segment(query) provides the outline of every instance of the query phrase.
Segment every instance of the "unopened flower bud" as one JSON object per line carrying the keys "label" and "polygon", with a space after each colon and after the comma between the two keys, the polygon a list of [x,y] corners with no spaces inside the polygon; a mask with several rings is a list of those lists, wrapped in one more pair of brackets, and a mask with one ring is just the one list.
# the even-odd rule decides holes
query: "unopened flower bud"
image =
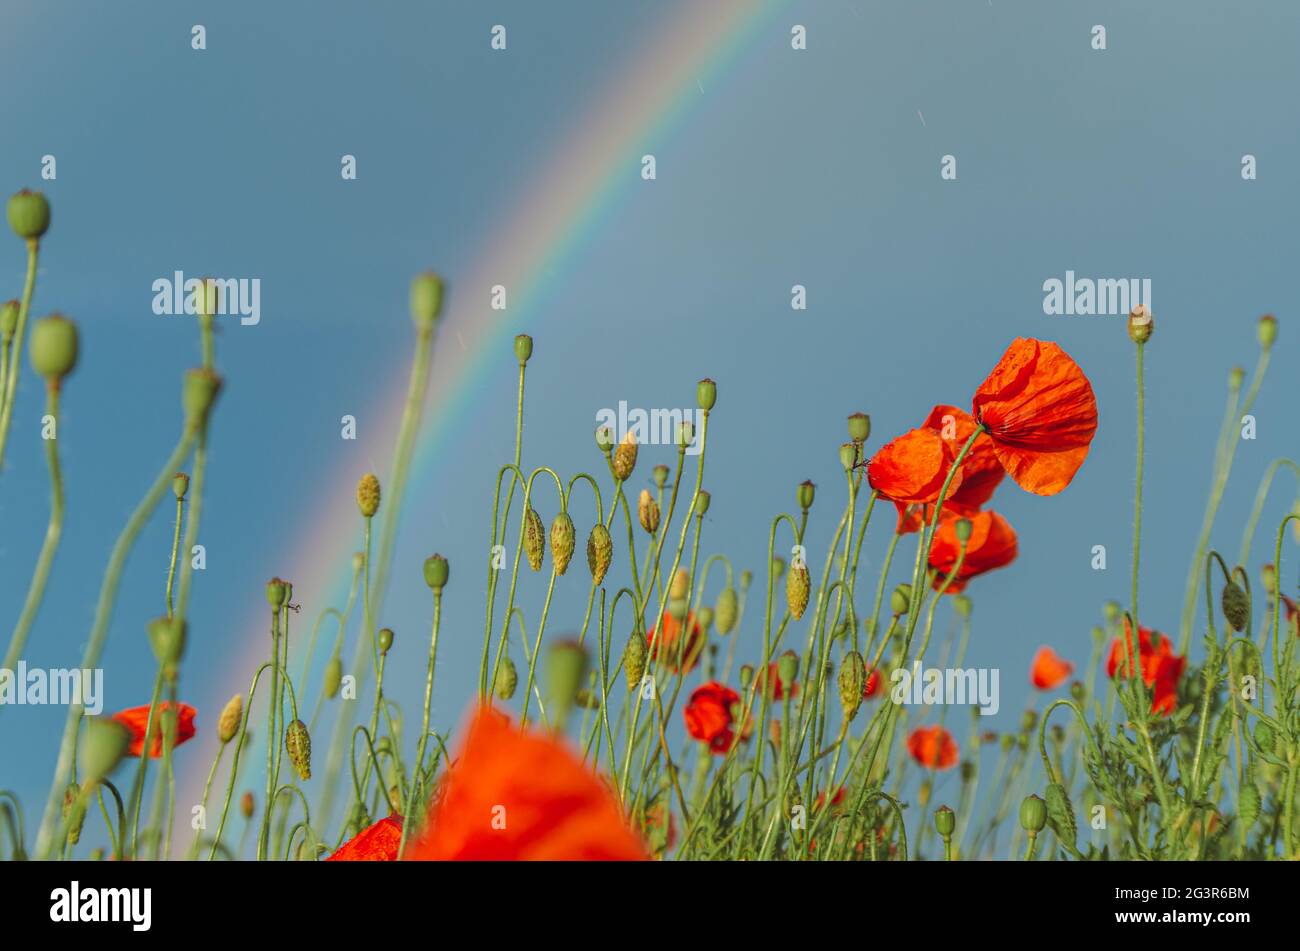
{"label": "unopened flower bud", "polygon": [[648,647],[645,634],[638,630],[634,630],[627,641],[623,655],[623,662],[626,679],[629,690],[637,690],[645,671],[648,652]]}
{"label": "unopened flower bud", "polygon": [[711,411],[716,403],[717,393],[716,383],[712,379],[704,378],[697,385],[697,399],[699,407],[706,412]]}
{"label": "unopened flower bud", "polygon": [[504,655],[495,677],[494,688],[496,696],[503,701],[508,701],[512,699],[517,688],[518,676],[516,666],[508,655]]}
{"label": "unopened flower bud", "polygon": [[1030,733],[1038,723],[1038,716],[1036,711],[1032,709],[1026,709],[1022,715],[1021,722],[1021,729],[1023,733]]}
{"label": "unopened flower bud", "polygon": [[78,334],[76,326],[72,321],[59,314],[53,314],[36,321],[33,326],[30,344],[30,357],[34,371],[52,385],[56,385],[75,369],[78,356]]}
{"label": "unopened flower bud", "polygon": [[548,694],[557,713],[556,722],[562,724],[586,679],[588,659],[586,650],[576,640],[564,639],[552,645],[547,658],[546,679]]}
{"label": "unopened flower bud", "polygon": [[593,583],[598,586],[602,584],[612,560],[613,546],[611,535],[603,523],[598,523],[591,529],[587,543],[587,558],[589,569],[593,579]]}
{"label": "unopened flower bud", "polygon": [[742,689],[747,689],[753,681],[755,671],[753,666],[748,664],[743,664],[739,671],[739,678]]}
{"label": "unopened flower bud", "polygon": [[1154,328],[1153,317],[1149,308],[1144,304],[1139,304],[1131,310],[1128,320],[1128,334],[1133,343],[1144,344],[1151,338]]}
{"label": "unopened flower bud", "polygon": [[905,615],[909,612],[912,595],[911,585],[907,583],[900,583],[892,592],[890,598],[890,609],[893,614],[899,616]]}
{"label": "unopened flower bud", "polygon": [[222,711],[218,721],[218,737],[221,744],[227,744],[236,736],[242,723],[243,711],[243,698],[241,694],[235,694],[225,706]]}
{"label": "unopened flower bud", "polygon": [[1265,314],[1260,319],[1258,325],[1258,340],[1262,348],[1266,351],[1270,349],[1276,340],[1277,336],[1277,322],[1274,316],[1270,314]]}
{"label": "unopened flower bud", "polygon": [[418,275],[412,281],[410,295],[410,306],[412,318],[417,330],[424,332],[431,330],[437,319],[441,310],[444,286],[441,279],[436,273],[426,272]]}
{"label": "unopened flower bud", "polygon": [[324,675],[324,691],[327,698],[333,699],[337,696],[340,689],[343,672],[343,666],[341,658],[335,654],[328,663]]}
{"label": "unopened flower bud", "polygon": [[641,526],[647,533],[652,535],[656,532],[660,522],[661,514],[657,502],[649,490],[643,489],[638,497],[637,510],[638,520]]}
{"label": "unopened flower bud", "polygon": [[669,597],[673,599],[683,599],[689,596],[691,589],[691,579],[689,573],[684,569],[679,568],[673,577],[670,587]]}
{"label": "unopened flower bud", "polygon": [[523,546],[530,569],[535,572],[540,571],[543,561],[546,532],[540,516],[530,505],[526,511],[524,527]]}
{"label": "unopened flower bud", "polygon": [[7,209],[8,220],[12,229],[21,238],[28,240],[37,240],[46,233],[50,225],[51,213],[49,204],[43,193],[23,189],[9,198]]}
{"label": "unopened flower bud", "polygon": [[15,334],[20,310],[20,303],[16,300],[9,300],[0,305],[0,338],[5,342],[10,342]]}
{"label": "unopened flower bud", "polygon": [[1221,599],[1221,606],[1225,617],[1233,630],[1240,632],[1245,629],[1250,619],[1250,600],[1243,588],[1233,580],[1229,580],[1223,589]]}
{"label": "unopened flower bud", "polygon": [[159,617],[150,622],[147,628],[148,637],[156,659],[161,666],[177,664],[183,655],[186,640],[186,625],[184,621],[167,617]]}
{"label": "unopened flower bud", "polygon": [[715,625],[718,633],[725,636],[730,633],[734,627],[738,617],[738,599],[735,589],[729,586],[721,591],[715,604]]}
{"label": "unopened flower bud", "polygon": [[423,571],[424,579],[428,587],[436,593],[441,592],[449,580],[449,565],[447,559],[439,554],[435,554],[426,559],[423,565]]}
{"label": "unopened flower bud", "polygon": [[858,651],[850,651],[844,658],[838,677],[838,689],[846,720],[850,721],[856,716],[864,697],[867,676],[865,660]]}
{"label": "unopened flower bud", "polygon": [[302,781],[311,779],[311,741],[307,726],[300,720],[296,719],[288,725],[285,739],[286,751],[292,764]]}
{"label": "unopened flower bud", "polygon": [[777,675],[784,686],[785,684],[787,694],[798,676],[799,662],[799,656],[790,649],[781,654],[777,663]]}
{"label": "unopened flower bud", "polygon": [[808,605],[810,594],[810,577],[807,567],[801,563],[791,567],[786,577],[786,590],[787,606],[792,617],[796,620],[800,619]]}
{"label": "unopened flower bud", "polygon": [[362,517],[371,518],[376,514],[380,505],[381,497],[381,492],[379,480],[373,473],[366,473],[359,481],[356,492],[357,503]]}
{"label": "unopened flower bud", "polygon": [[638,448],[634,435],[629,431],[614,451],[612,464],[615,478],[619,481],[628,481],[636,465]]}
{"label": "unopened flower bud", "polygon": [[1034,834],[1040,833],[1047,823],[1047,806],[1044,800],[1034,795],[1030,795],[1023,800],[1020,809],[1019,817],[1022,828]]}
{"label": "unopened flower bud", "polygon": [[555,572],[559,575],[564,575],[575,551],[576,542],[575,528],[570,516],[565,511],[561,511],[553,520],[550,533],[550,544]]}
{"label": "unopened flower bud", "polygon": [[1082,704],[1086,697],[1086,689],[1084,684],[1079,681],[1073,681],[1070,686],[1070,694],[1073,701],[1077,704]]}

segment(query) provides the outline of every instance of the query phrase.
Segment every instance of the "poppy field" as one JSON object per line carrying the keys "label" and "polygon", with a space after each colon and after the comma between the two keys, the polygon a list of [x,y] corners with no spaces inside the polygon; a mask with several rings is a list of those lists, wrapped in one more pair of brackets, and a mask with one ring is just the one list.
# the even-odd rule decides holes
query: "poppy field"
{"label": "poppy field", "polygon": [[[1136,399],[1129,419],[1112,410],[1106,424],[1133,430],[1132,541],[1124,600],[1098,604],[1088,667],[1078,669],[1049,643],[999,679],[961,668],[970,642],[996,634],[993,614],[976,611],[983,575],[1016,571],[1022,552],[1015,527],[996,508],[1005,493],[1061,494],[1087,462],[1100,421],[1089,372],[1054,341],[1021,337],[998,343],[1002,353],[963,382],[969,402],[915,407],[916,429],[879,435],[865,412],[847,414],[838,485],[794,485],[789,511],[769,514],[767,551],[733,551],[706,531],[709,427],[728,424],[725,380],[697,382],[698,426],[683,420],[676,434],[676,463],[645,470],[636,433],[597,428],[586,459],[540,459],[524,439],[533,338],[520,334],[500,360],[518,365],[514,457],[496,460],[480,474],[494,482],[486,564],[455,564],[433,552],[421,566],[390,563],[443,310],[443,279],[427,272],[411,282],[412,345],[407,396],[386,472],[357,474],[352,584],[345,604],[316,604],[281,576],[246,594],[265,611],[265,656],[243,673],[249,686],[216,711],[186,704],[187,654],[194,569],[188,558],[203,516],[211,421],[225,386],[214,328],[222,287],[202,279],[193,294],[200,365],[183,374],[177,436],[108,555],[79,670],[100,666],[127,561],[150,520],[167,519],[173,538],[159,617],[144,621],[155,666],[152,695],[131,708],[94,714],[70,702],[47,798],[36,803],[0,789],[0,855],[6,859],[391,861],[428,860],[1090,861],[1094,860],[1296,859],[1300,723],[1297,612],[1282,543],[1300,528],[1300,510],[1269,526],[1258,523],[1281,459],[1260,485],[1238,556],[1208,547],[1237,449],[1238,421],[1253,408],[1279,332],[1273,316],[1260,318],[1255,373],[1233,371],[1179,629],[1161,632],[1142,600],[1144,474],[1146,351],[1161,344],[1152,313],[1142,304],[1109,332],[1127,334]],[[44,380],[49,523],[0,667],[15,670],[29,646],[62,535],[65,504],[57,428],[65,384],[81,360],[77,323],[61,314],[36,317],[32,301],[52,211],[44,195],[24,190],[8,200],[8,222],[28,254],[20,297],[0,307],[0,465],[13,427],[20,375]],[[484,597],[478,668],[450,671],[438,662],[444,597]],[[391,571],[420,571],[429,594],[424,618],[403,618],[400,646],[375,597]],[[207,730],[219,740],[197,809],[177,800],[177,751]],[[437,722],[432,700],[449,678],[472,681],[475,700],[456,723]],[[384,676],[391,663],[421,665],[423,692],[391,696]],[[983,731],[977,706],[1028,706],[1015,731]],[[564,585],[586,597],[583,617],[552,617],[552,594]],[[812,518],[836,526],[824,553],[803,545]],[[882,564],[859,571],[866,536],[888,540]],[[1269,537],[1270,563],[1245,564],[1257,531]],[[541,613],[525,612],[520,586],[544,586]],[[946,708],[956,690],[971,708],[968,722]],[[941,776],[956,776],[942,802],[933,791]],[[950,621],[959,634],[947,645],[935,633]]]}

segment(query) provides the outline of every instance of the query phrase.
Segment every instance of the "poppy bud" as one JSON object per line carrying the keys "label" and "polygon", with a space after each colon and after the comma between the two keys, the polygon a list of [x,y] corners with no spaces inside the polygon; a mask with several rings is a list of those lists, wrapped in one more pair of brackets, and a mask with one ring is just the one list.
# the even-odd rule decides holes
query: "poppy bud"
{"label": "poppy bud", "polygon": [[595,585],[599,586],[603,581],[611,564],[613,548],[611,535],[603,523],[598,523],[591,529],[587,543],[587,555],[588,565]]}
{"label": "poppy bud", "polygon": [[609,455],[614,447],[613,434],[609,427],[598,427],[595,432],[595,437],[598,448],[604,455]]}
{"label": "poppy bud", "polygon": [[379,651],[382,656],[386,656],[392,646],[394,639],[394,632],[389,628],[382,628],[377,633],[377,639]]}
{"label": "poppy bud", "polygon": [[702,518],[708,511],[711,501],[711,497],[710,493],[704,490],[700,490],[696,497],[694,508],[694,514],[698,517]]}
{"label": "poppy bud", "polygon": [[160,665],[165,666],[178,663],[183,654],[186,637],[186,627],[185,622],[162,616],[150,622],[147,629],[148,637],[156,659]]}
{"label": "poppy bud", "polygon": [[907,583],[901,583],[892,591],[890,599],[890,608],[892,613],[897,616],[902,616],[907,614],[910,608],[912,593],[911,585]]}
{"label": "poppy bud", "polygon": [[1053,783],[1048,786],[1046,794],[1046,806],[1053,830],[1062,843],[1072,847],[1077,843],[1077,826],[1072,806],[1064,786],[1059,783]]}
{"label": "poppy bud", "polygon": [[88,787],[96,784],[112,772],[127,751],[131,737],[126,727],[117,721],[106,718],[94,718],[87,721],[80,747],[80,774]]}
{"label": "poppy bud", "polygon": [[447,559],[439,554],[434,554],[425,560],[423,567],[424,578],[428,587],[436,593],[440,592],[445,586],[449,578],[449,565]]}
{"label": "poppy bud", "polygon": [[187,425],[194,429],[204,425],[220,391],[222,383],[221,377],[213,371],[205,369],[192,369],[186,372],[183,385],[182,402]]}
{"label": "poppy bud", "polygon": [[327,698],[332,699],[337,696],[341,685],[343,670],[341,658],[335,654],[328,663],[324,675],[324,691]]}
{"label": "poppy bud", "polygon": [[550,533],[550,544],[555,572],[559,575],[565,574],[575,549],[576,542],[574,524],[567,512],[561,511],[553,521]]}
{"label": "poppy bud", "polygon": [[661,516],[659,507],[655,499],[648,490],[643,489],[638,497],[637,513],[640,525],[647,533],[653,535],[657,530]]}
{"label": "poppy bud", "polygon": [[431,272],[418,274],[412,281],[410,293],[410,308],[413,321],[417,329],[421,331],[431,330],[441,310],[443,291],[443,283],[439,276]]}
{"label": "poppy bud", "polygon": [[684,449],[690,446],[694,440],[694,425],[688,421],[684,421],[678,425],[676,444],[680,447]]}
{"label": "poppy bud", "polygon": [[1276,597],[1278,589],[1276,568],[1270,564],[1265,564],[1261,570],[1261,578],[1264,589],[1267,595],[1271,597]]}
{"label": "poppy bud", "polygon": [[78,845],[85,818],[85,808],[80,795],[81,791],[77,783],[73,782],[66,789],[62,809],[62,816],[68,823],[68,833],[67,840],[70,845]]}
{"label": "poppy bud", "polygon": [[526,334],[518,334],[514,340],[514,352],[521,367],[525,365],[531,357],[533,350],[533,338]]}
{"label": "poppy bud", "polygon": [[691,589],[691,579],[689,573],[684,569],[679,568],[672,580],[670,587],[669,595],[671,599],[684,599],[689,596]]}
{"label": "poppy bud", "polygon": [[172,489],[176,499],[179,501],[184,499],[187,493],[190,481],[189,477],[186,473],[180,472],[174,476],[172,484]]}
{"label": "poppy bud", "polygon": [[285,739],[286,751],[292,764],[297,772],[301,780],[305,781],[311,779],[311,741],[307,726],[300,720],[296,719],[288,725]]}
{"label": "poppy bud", "polygon": [[11,227],[19,237],[28,240],[40,239],[47,231],[50,224],[51,213],[50,206],[43,193],[23,189],[9,198],[7,210],[8,219]]}
{"label": "poppy bud", "polygon": [[815,496],[815,484],[810,481],[806,481],[797,486],[796,496],[797,502],[800,508],[805,511],[812,506]]}
{"label": "poppy bud", "polygon": [[237,734],[243,718],[243,698],[241,694],[235,694],[225,706],[220,715],[218,722],[218,737],[221,744],[228,744]]}
{"label": "poppy bud", "polygon": [[945,841],[952,836],[955,829],[955,814],[948,806],[944,805],[938,808],[935,812],[934,819],[936,831]]}
{"label": "poppy bud", "polygon": [[858,447],[856,443],[849,442],[841,445],[839,452],[839,460],[842,467],[847,471],[851,470],[856,464],[858,460]]}
{"label": "poppy bud", "polygon": [[788,609],[795,620],[800,620],[808,604],[810,593],[810,579],[807,567],[803,565],[792,566],[786,577],[786,593]]}
{"label": "poppy bud", "polygon": [[799,656],[791,650],[787,650],[779,657],[777,665],[777,675],[780,679],[782,684],[788,688],[792,686],[798,675],[799,663]]}
{"label": "poppy bud", "polygon": [[1022,714],[1021,723],[1021,729],[1023,733],[1028,733],[1032,731],[1037,724],[1038,717],[1036,711],[1032,709],[1028,709]]}
{"label": "poppy bud", "polygon": [[547,657],[547,683],[548,693],[558,713],[556,722],[562,724],[569,709],[573,706],[579,690],[586,679],[588,658],[586,650],[575,640],[565,639],[553,644]]}
{"label": "poppy bud", "polygon": [[59,314],[54,314],[36,321],[33,326],[29,352],[34,371],[52,384],[57,384],[75,368],[78,355],[78,336],[76,324]]}
{"label": "poppy bud", "polygon": [[963,544],[969,541],[973,528],[973,524],[971,520],[966,518],[958,518],[954,526],[955,535],[959,543]]}
{"label": "poppy bud", "polygon": [[861,705],[865,691],[867,675],[865,661],[858,651],[850,651],[845,657],[840,670],[838,680],[839,695],[844,711],[845,720],[850,721],[854,719]]}
{"label": "poppy bud", "polygon": [[753,680],[754,674],[754,666],[745,664],[740,667],[739,674],[740,684],[743,689],[748,689]]}
{"label": "poppy bud", "polygon": [[738,615],[738,598],[735,589],[729,586],[721,591],[715,604],[715,625],[719,634],[726,635],[734,628]]}
{"label": "poppy bud", "polygon": [[1019,818],[1022,828],[1035,835],[1045,827],[1047,820],[1047,806],[1044,800],[1034,795],[1030,795],[1023,800],[1020,809]]}
{"label": "poppy bud", "polygon": [[6,342],[11,341],[16,332],[16,328],[21,304],[16,300],[10,300],[0,305],[0,337]]}
{"label": "poppy bud", "polygon": [[697,398],[698,404],[703,411],[708,412],[715,406],[717,395],[716,383],[712,379],[704,378],[697,385]]}
{"label": "poppy bud", "polygon": [[381,492],[379,480],[373,473],[366,473],[359,481],[356,492],[357,503],[362,516],[369,519],[376,514],[380,505],[381,497]]}
{"label": "poppy bud", "polygon": [[1267,351],[1271,348],[1277,337],[1277,322],[1273,315],[1269,314],[1265,314],[1260,318],[1258,326],[1258,340],[1262,348]]}
{"label": "poppy bud", "polygon": [[242,795],[240,801],[240,811],[245,820],[251,819],[255,809],[255,799],[252,791],[245,791]]}
{"label": "poppy bud", "polygon": [[518,676],[516,667],[509,655],[505,655],[497,672],[494,683],[494,690],[497,697],[503,701],[508,701],[512,699],[517,688]]}
{"label": "poppy bud", "polygon": [[286,600],[286,589],[285,584],[282,579],[275,577],[267,584],[266,591],[266,595],[269,605],[278,612],[284,604]]}
{"label": "poppy bud", "polygon": [[859,412],[848,416],[848,433],[852,441],[860,445],[869,438],[871,427],[870,417],[866,414]]}
{"label": "poppy bud", "polygon": [[1242,632],[1250,621],[1250,606],[1249,597],[1239,584],[1231,580],[1223,588],[1221,599],[1221,605],[1224,615],[1235,632]]}
{"label": "poppy bud", "polygon": [[638,448],[636,440],[632,433],[628,431],[613,453],[613,470],[615,477],[618,481],[626,481],[631,475],[636,465]]}
{"label": "poppy bud", "polygon": [[652,480],[657,488],[662,489],[665,487],[670,470],[667,465],[660,464],[653,467],[652,472]]}
{"label": "poppy bud", "polygon": [[1154,328],[1153,318],[1150,310],[1145,304],[1138,304],[1130,313],[1128,320],[1128,335],[1135,344],[1145,344],[1152,335]]}
{"label": "poppy bud", "polygon": [[530,569],[535,572],[540,571],[542,565],[546,532],[541,519],[536,510],[529,506],[526,513],[525,519],[523,545]]}
{"label": "poppy bud", "polygon": [[1070,684],[1070,694],[1073,701],[1077,704],[1082,704],[1086,696],[1086,689],[1083,683],[1075,681]]}
{"label": "poppy bud", "polygon": [[629,637],[623,653],[623,662],[626,679],[629,690],[637,689],[645,672],[648,649],[645,634],[635,629]]}
{"label": "poppy bud", "polygon": [[969,619],[972,607],[972,603],[969,597],[964,594],[958,594],[953,597],[952,601],[952,605],[957,615],[963,619]]}

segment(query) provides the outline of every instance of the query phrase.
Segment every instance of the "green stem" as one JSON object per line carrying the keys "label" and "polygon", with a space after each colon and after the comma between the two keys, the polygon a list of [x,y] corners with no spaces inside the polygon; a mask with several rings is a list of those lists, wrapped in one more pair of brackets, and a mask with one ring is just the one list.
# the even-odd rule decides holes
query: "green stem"
{"label": "green stem", "polygon": [[27,270],[12,347],[6,356],[8,362],[2,406],[0,410],[0,471],[2,471],[6,446],[11,424],[21,363],[21,355],[27,321],[37,273],[39,252],[39,239],[28,239],[27,244]]}

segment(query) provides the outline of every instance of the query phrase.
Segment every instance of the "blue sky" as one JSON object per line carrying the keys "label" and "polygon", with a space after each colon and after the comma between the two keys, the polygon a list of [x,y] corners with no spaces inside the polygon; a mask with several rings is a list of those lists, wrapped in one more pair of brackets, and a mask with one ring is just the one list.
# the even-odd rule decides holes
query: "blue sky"
{"label": "blue sky", "polygon": [[[587,238],[555,267],[545,297],[514,321],[534,336],[524,461],[572,472],[599,466],[590,433],[601,407],[690,407],[700,376],[719,381],[704,484],[714,494],[703,547],[758,571],[772,514],[793,507],[794,485],[809,477],[821,486],[808,541],[818,566],[839,511],[837,450],[849,412],[871,413],[874,446],[920,422],[936,402],[964,405],[1014,336],[1056,339],[1084,367],[1097,393],[1101,424],[1088,461],[1065,494],[1039,500],[1006,483],[993,503],[1020,532],[1021,560],[971,585],[976,620],[968,665],[1002,668],[1003,704],[993,728],[1009,727],[1029,700],[1028,658],[1043,643],[1082,666],[1104,601],[1127,591],[1134,438],[1132,351],[1119,317],[1045,317],[1042,282],[1065,275],[1150,278],[1158,330],[1148,353],[1148,456],[1142,594],[1144,620],[1173,631],[1208,484],[1208,466],[1231,365],[1253,366],[1257,316],[1278,313],[1281,336],[1257,409],[1257,439],[1243,442],[1214,541],[1232,553],[1262,471],[1300,437],[1291,378],[1296,135],[1293,104],[1300,11],[1290,4],[1094,3],[1086,10],[1000,0],[989,3],[788,3],[657,137],[628,153],[627,179]],[[111,541],[176,437],[180,373],[199,359],[193,323],[151,313],[152,282],[177,270],[261,278],[262,323],[222,327],[217,359],[228,382],[214,425],[203,537],[209,564],[196,580],[183,692],[208,732],[178,753],[187,772],[206,770],[218,708],[247,677],[248,618],[320,513],[313,487],[342,468],[385,471],[390,446],[338,440],[339,415],[372,411],[408,363],[407,281],[428,266],[454,279],[487,255],[491,226],[528,194],[542,168],[573,145],[566,133],[668,17],[685,17],[687,3],[223,4],[46,5],[13,0],[0,20],[0,95],[7,127],[0,187],[43,187],[55,208],[33,312],[64,311],[80,322],[83,348],[60,430],[69,501],[64,541],[27,658],[36,667],[71,666],[82,648]],[[417,705],[429,608],[418,565],[434,549],[452,560],[434,721],[455,726],[476,678],[491,479],[513,447],[514,359],[503,348],[498,369],[467,405],[438,461],[411,484],[385,617],[400,639],[389,692]],[[36,426],[41,386],[26,370],[0,493],[0,605],[15,619],[47,518],[47,481]],[[147,703],[153,670],[144,624],[160,612],[172,522],[165,505],[141,539],[126,574],[105,659],[108,709]],[[34,814],[49,782],[63,709],[25,708],[0,714],[0,787],[15,787]],[[587,594],[579,572],[558,593],[549,630],[576,629]],[[18,239],[0,236],[0,283],[17,295],[24,261]],[[862,579],[874,587],[887,521],[868,538]],[[1292,489],[1280,481],[1260,534],[1290,507]],[[487,49],[491,24],[508,24],[509,51]],[[638,178],[641,151],[658,155],[657,181]],[[323,594],[299,590],[304,631]],[[523,582],[525,610],[537,611],[545,583]],[[358,181],[339,180],[342,153],[358,155]],[[58,180],[38,182],[42,155],[57,156]],[[789,49],[789,26],[807,25],[808,50]],[[790,285],[808,287],[808,310],[789,309]],[[208,50],[189,49],[192,23],[206,24]],[[1258,180],[1242,181],[1241,157],[1257,156]],[[1288,539],[1284,583],[1295,584],[1295,544]],[[940,180],[943,155],[956,156],[957,181]],[[1092,25],[1106,26],[1107,50],[1090,48]],[[1108,570],[1089,567],[1096,544],[1108,548]],[[647,448],[639,475],[672,452]],[[741,652],[759,650],[752,614]]]}

